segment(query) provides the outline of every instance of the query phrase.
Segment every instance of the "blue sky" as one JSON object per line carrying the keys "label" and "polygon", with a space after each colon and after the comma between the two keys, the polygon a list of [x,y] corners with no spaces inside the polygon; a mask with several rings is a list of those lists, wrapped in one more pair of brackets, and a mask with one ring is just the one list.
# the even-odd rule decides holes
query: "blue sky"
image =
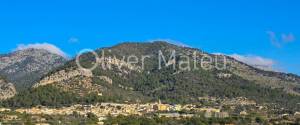
{"label": "blue sky", "polygon": [[20,1],[16,0],[4,0],[0,2],[0,36],[1,46],[0,53],[7,53],[15,49],[20,44],[48,43],[56,46],[69,55],[73,56],[82,49],[87,48],[93,49],[103,47],[111,46],[124,41],[147,41],[157,39],[168,39],[172,40],[213,53],[224,53],[229,55],[233,54],[238,55],[247,61],[251,60],[255,62],[259,59],[264,60],[271,61],[274,68],[278,70],[300,74],[300,12],[300,0],[269,0],[219,1],[209,0],[205,1],[195,0],[153,0],[149,1],[135,0],[118,1],[114,0],[97,0],[93,1],[85,0],[51,0],[47,1],[33,0]]}

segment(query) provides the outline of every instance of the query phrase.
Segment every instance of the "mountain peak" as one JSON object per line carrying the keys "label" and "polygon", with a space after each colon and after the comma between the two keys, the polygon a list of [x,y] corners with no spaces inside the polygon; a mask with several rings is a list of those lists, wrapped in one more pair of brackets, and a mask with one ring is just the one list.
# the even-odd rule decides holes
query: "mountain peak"
{"label": "mountain peak", "polygon": [[58,54],[45,49],[37,48],[28,48],[24,49],[18,50],[11,52],[13,53],[8,53],[11,55],[19,55],[17,54],[26,55],[31,55],[33,56],[45,54],[46,55],[51,55],[64,58],[64,59],[68,59],[67,58],[63,56]]}
{"label": "mountain peak", "polygon": [[28,48],[27,49],[17,50],[11,53],[6,54],[0,56],[0,75],[7,77],[7,80],[15,85],[17,88],[27,86],[32,84],[41,77],[41,76],[54,68],[58,67],[65,63],[67,60],[63,57],[59,55],[55,54],[52,53],[44,49]]}
{"label": "mountain peak", "polygon": [[126,47],[130,46],[134,47],[135,46],[145,46],[143,47],[148,46],[153,46],[168,47],[182,47],[184,46],[177,45],[173,43],[167,41],[159,40],[154,40],[156,41],[146,42],[125,42],[118,44],[112,47],[121,47],[126,46]]}

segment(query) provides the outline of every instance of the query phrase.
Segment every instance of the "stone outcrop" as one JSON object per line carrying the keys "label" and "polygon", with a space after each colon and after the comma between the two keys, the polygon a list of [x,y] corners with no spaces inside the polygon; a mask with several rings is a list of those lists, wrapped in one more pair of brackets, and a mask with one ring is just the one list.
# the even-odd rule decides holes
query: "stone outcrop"
{"label": "stone outcrop", "polygon": [[56,84],[52,84],[55,86],[62,89],[64,91],[72,91],[70,92],[76,93],[80,96],[84,96],[91,93],[96,93],[97,95],[101,95],[102,86],[101,86],[97,84],[93,84],[93,82],[92,77],[82,76],[77,76],[68,80],[62,81]]}
{"label": "stone outcrop", "polygon": [[66,80],[68,80],[75,77],[80,76],[92,77],[93,76],[92,72],[86,70],[72,69],[63,69],[65,70],[61,70],[57,72],[56,72],[53,74],[42,79],[41,81],[34,85],[34,87],[42,86],[55,83],[60,82]]}
{"label": "stone outcrop", "polygon": [[[63,90],[64,91],[70,91],[79,94],[80,96],[84,96],[90,93],[102,94],[101,91],[102,87],[101,86],[97,84],[93,84],[93,79],[92,81],[93,76],[92,72],[87,70],[80,70],[76,68],[69,68],[67,69],[61,70],[54,73],[44,78],[38,83],[33,86],[35,88],[40,87],[38,86],[52,85],[57,87]],[[105,77],[100,77],[105,80],[112,83],[112,79],[111,81],[110,79]]]}
{"label": "stone outcrop", "polygon": [[113,83],[112,79],[106,76],[99,76],[98,78],[110,84],[114,84]]}
{"label": "stone outcrop", "polygon": [[8,99],[12,97],[16,94],[16,90],[13,84],[11,83],[7,83],[5,80],[1,79],[0,80],[0,100],[4,100]]}

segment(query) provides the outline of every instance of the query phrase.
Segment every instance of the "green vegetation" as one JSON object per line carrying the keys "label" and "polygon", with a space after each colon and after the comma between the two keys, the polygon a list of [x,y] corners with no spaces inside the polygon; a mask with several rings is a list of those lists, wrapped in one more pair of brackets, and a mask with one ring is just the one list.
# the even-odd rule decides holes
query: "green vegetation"
{"label": "green vegetation", "polygon": [[[96,125],[98,121],[98,118],[94,115],[95,114],[89,113],[85,116],[80,114],[76,112],[73,112],[73,114],[67,115],[32,115],[23,113],[11,112],[1,112],[0,117],[0,121],[2,124],[15,125],[25,124],[26,125],[34,125],[38,123],[48,123],[52,125]],[[12,120],[4,120],[5,118],[5,116],[16,116],[16,118]]]}
{"label": "green vegetation", "polygon": [[49,86],[42,86],[44,87],[40,87],[37,89],[31,89],[28,91],[23,91],[19,93],[13,98],[2,102],[3,107],[4,106],[17,107],[28,107],[41,105],[54,106],[62,106],[68,104],[69,104],[75,100],[77,100],[77,97],[70,93],[67,93],[62,91],[55,87]]}
{"label": "green vegetation", "polygon": [[47,85],[48,86],[44,86],[36,88],[31,89],[28,91],[23,91],[19,93],[14,97],[5,101],[1,102],[1,106],[6,107],[24,107],[43,106],[56,107],[69,106],[72,104],[91,104],[97,102],[101,102],[115,100],[117,100],[113,98],[97,96],[94,92],[84,97],[80,97],[79,95],[75,93],[67,92],[63,91],[56,87],[55,86]]}
{"label": "green vegetation", "polygon": [[242,125],[252,123],[252,121],[255,123],[264,124],[268,125],[266,121],[257,121],[257,122],[254,120],[255,118],[234,117],[228,118],[209,118],[201,117],[183,118],[179,119],[162,117],[160,118],[156,116],[146,117],[148,116],[120,116],[116,117],[108,117],[107,120],[103,121],[105,122],[105,125],[111,125],[115,124],[124,125],[202,125],[221,124],[235,124]]}

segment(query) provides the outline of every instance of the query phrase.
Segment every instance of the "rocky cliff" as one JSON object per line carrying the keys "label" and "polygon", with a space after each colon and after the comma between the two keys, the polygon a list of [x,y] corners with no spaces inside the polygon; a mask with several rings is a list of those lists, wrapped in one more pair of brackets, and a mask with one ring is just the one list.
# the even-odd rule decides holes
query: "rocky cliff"
{"label": "rocky cliff", "polygon": [[16,90],[13,84],[12,83],[8,83],[5,79],[1,77],[0,80],[0,100],[3,100],[8,99],[12,97],[16,94]]}

